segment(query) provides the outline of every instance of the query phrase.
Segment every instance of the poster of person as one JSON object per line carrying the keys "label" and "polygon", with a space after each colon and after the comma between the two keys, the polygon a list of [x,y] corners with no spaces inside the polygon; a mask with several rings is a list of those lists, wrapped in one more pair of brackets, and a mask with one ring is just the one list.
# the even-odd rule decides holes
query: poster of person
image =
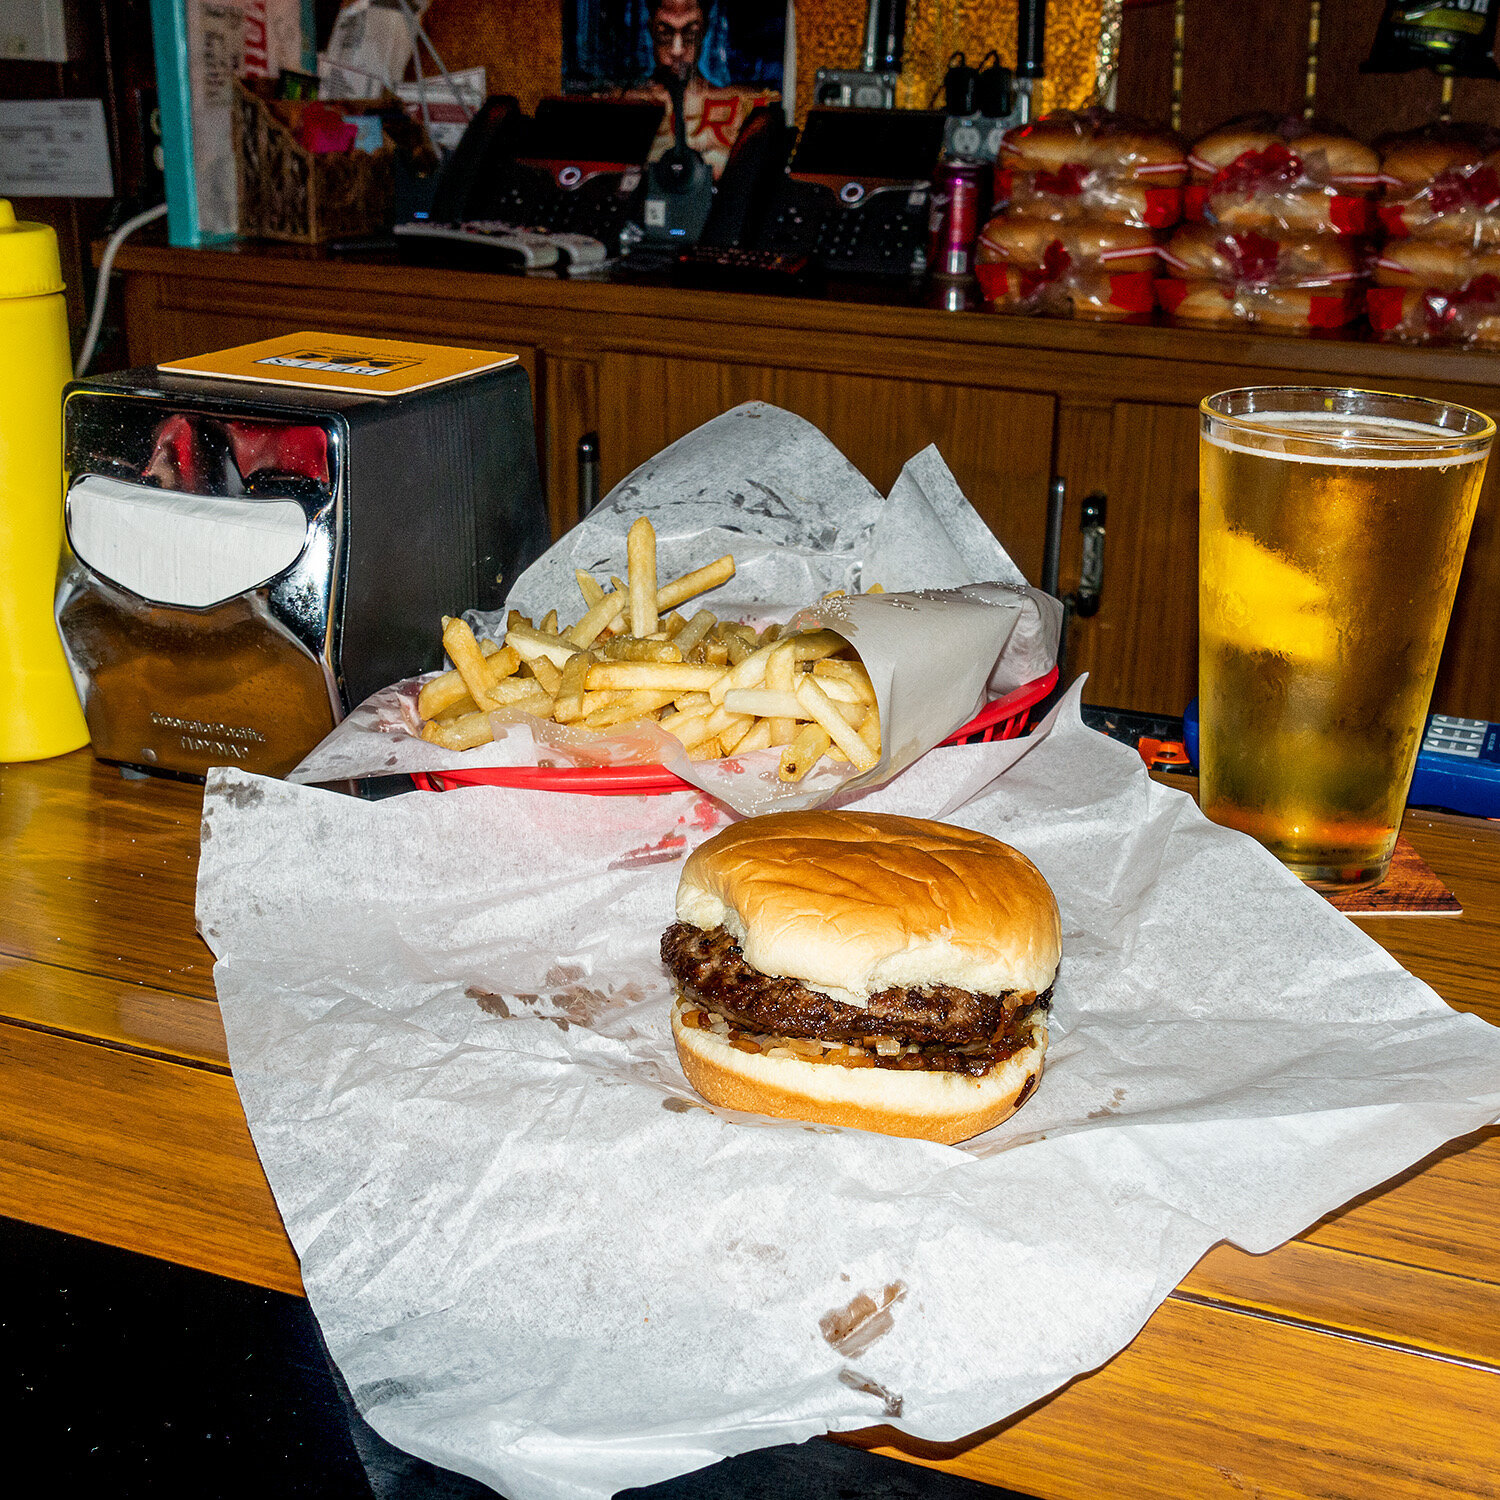
{"label": "poster of person", "polygon": [[670,147],[675,129],[669,92],[660,80],[670,71],[685,83],[685,118],[688,146],[699,152],[718,177],[742,125],[753,107],[780,99],[785,38],[786,0],[564,0],[563,76],[565,91],[657,100],[667,109],[653,152],[653,160]]}

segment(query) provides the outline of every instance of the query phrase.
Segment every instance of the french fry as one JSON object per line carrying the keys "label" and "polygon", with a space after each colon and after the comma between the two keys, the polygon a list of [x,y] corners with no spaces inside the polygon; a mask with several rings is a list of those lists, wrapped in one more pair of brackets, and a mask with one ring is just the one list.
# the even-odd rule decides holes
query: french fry
{"label": "french fry", "polygon": [[754,654],[755,648],[737,633],[730,633],[724,641],[728,662],[733,666],[737,666]]}
{"label": "french fry", "polygon": [[558,629],[558,617],[555,607],[545,615],[538,628],[541,632],[548,634],[556,634]]}
{"label": "french fry", "polygon": [[670,702],[670,694],[646,691],[638,691],[623,696],[624,700],[591,712],[583,721],[586,727],[593,729],[609,728],[619,724],[653,716]]}
{"label": "french fry", "polygon": [[584,601],[586,610],[599,603],[605,596],[605,591],[592,575],[582,570],[575,570],[575,578]]}
{"label": "french fry", "polygon": [[681,632],[675,637],[673,642],[685,658],[700,645],[717,623],[717,617],[709,610],[700,610],[693,615]]}
{"label": "french fry", "polygon": [[868,709],[864,721],[857,726],[857,731],[878,761],[883,752],[882,736],[878,709],[872,706]]}
{"label": "french fry", "polygon": [[858,701],[872,703],[876,701],[874,690],[868,673],[862,663],[835,658],[824,658],[813,663],[811,670],[820,678],[837,678],[851,685],[854,689]]}
{"label": "french fry", "polygon": [[656,663],[600,662],[589,669],[586,680],[588,689],[646,689],[686,691],[709,691],[721,674],[722,668],[684,663]]}
{"label": "french fry", "polygon": [[514,674],[521,666],[521,657],[513,647],[499,645],[489,641],[483,641],[480,648],[485,655],[488,666],[490,681],[495,683]]}
{"label": "french fry", "polygon": [[418,715],[424,720],[434,718],[454,704],[465,699],[473,701],[461,676],[457,671],[448,671],[426,682],[420,690],[417,702]]}
{"label": "french fry", "polygon": [[619,620],[626,607],[627,599],[624,593],[618,591],[605,595],[588,609],[582,618],[563,634],[563,638],[580,649],[590,647],[607,628]]}
{"label": "french fry", "polygon": [[703,691],[680,692],[673,700],[674,706],[679,710],[685,711],[701,706],[710,706],[712,701],[709,694]]}
{"label": "french fry", "polygon": [[722,758],[722,748],[718,737],[712,737],[690,748],[688,754],[690,760],[699,761],[706,761]]}
{"label": "french fry", "polygon": [[638,637],[648,636],[657,629],[658,619],[656,537],[654,527],[644,515],[633,523],[627,536],[629,609],[632,634]]}
{"label": "french fry", "polygon": [[832,630],[820,630],[799,633],[791,638],[798,663],[814,661],[831,656],[849,647],[849,641]]}
{"label": "french fry", "polygon": [[444,621],[443,636],[444,650],[453,663],[469,694],[479,709],[485,709],[494,705],[489,693],[490,679],[487,663],[469,625],[462,618],[450,617]]}
{"label": "french fry", "polygon": [[851,763],[861,772],[871,769],[878,759],[825,693],[811,674],[803,674],[797,682],[796,695],[815,722],[828,732],[831,741],[847,755]]}
{"label": "french fry", "polygon": [[884,594],[886,591],[883,585],[877,582],[868,586],[864,592],[871,595],[878,594]]}
{"label": "french fry", "polygon": [[861,696],[859,689],[852,683],[837,677],[827,677],[814,673],[815,679],[820,687],[831,700],[843,704],[866,704],[867,700]]}
{"label": "french fry", "polygon": [[679,740],[689,752],[696,746],[707,742],[713,736],[708,726],[708,713],[703,713],[670,715],[659,722],[659,727]]}
{"label": "french fry", "polygon": [[766,719],[757,719],[745,736],[735,747],[735,754],[746,754],[771,747],[773,742],[771,738],[771,721]]}
{"label": "french fry", "polygon": [[792,742],[783,749],[777,774],[781,781],[790,782],[800,781],[829,747],[831,740],[826,730],[815,723],[810,723],[800,730]]}
{"label": "french fry", "polygon": [[518,695],[513,699],[500,705],[500,709],[505,712],[516,711],[533,715],[539,718],[554,717],[555,701],[553,696],[547,693],[535,682],[531,682],[527,684],[529,691]]}
{"label": "french fry", "polygon": [[[779,642],[766,664],[765,688],[781,693],[792,694],[795,686],[796,665],[793,648],[790,641]],[[797,731],[796,716],[775,715],[770,719],[768,745],[783,745],[791,743]]]}
{"label": "french fry", "polygon": [[555,699],[561,687],[561,671],[546,655],[535,657],[530,663],[533,675],[544,691]]}
{"label": "french fry", "polygon": [[549,696],[539,681],[533,678],[517,675],[493,685],[490,690],[490,695],[494,702],[494,707],[507,707],[522,704],[538,696]]}
{"label": "french fry", "polygon": [[586,672],[596,659],[591,651],[579,651],[571,657],[562,669],[554,711],[560,723],[571,723],[584,718],[586,711],[584,707]]}
{"label": "french fry", "polygon": [[475,712],[452,722],[430,721],[423,726],[421,733],[423,739],[449,750],[466,750],[493,740],[492,727],[487,713]]}
{"label": "french fry", "polygon": [[733,755],[757,720],[747,716],[743,718],[737,726],[731,726],[720,733],[719,739],[724,755]]}
{"label": "french fry", "polygon": [[658,611],[670,610],[698,595],[721,585],[733,577],[736,571],[733,556],[726,554],[713,562],[682,576],[658,590],[656,601]]}
{"label": "french fry", "polygon": [[[726,693],[733,690],[758,687],[764,680],[770,659],[777,647],[769,644],[751,651],[735,664],[719,683],[709,690],[714,702],[722,702]],[[733,646],[731,645],[731,660],[733,660]]]}
{"label": "french fry", "polygon": [[767,688],[749,688],[745,689],[732,689],[724,697],[723,706],[731,712],[773,719],[810,720],[812,716],[793,691],[779,691]]}
{"label": "french fry", "polygon": [[554,666],[560,669],[566,662],[568,658],[581,648],[559,635],[524,626],[517,625],[507,632],[506,645],[514,648],[524,661],[533,662],[539,657],[544,657]]}
{"label": "french fry", "polygon": [[604,660],[628,661],[681,662],[683,658],[680,649],[670,641],[653,639],[643,640],[628,635],[603,642],[597,653]]}
{"label": "french fry", "polygon": [[778,639],[783,628],[780,624],[773,623],[766,626],[760,633],[758,638],[760,646],[764,646],[774,642]]}
{"label": "french fry", "polygon": [[682,615],[675,611],[670,611],[660,622],[665,639],[672,640],[685,628],[688,622]]}
{"label": "french fry", "polygon": [[507,632],[518,625],[530,628],[534,625],[533,620],[516,609],[512,609],[508,612],[506,626]]}
{"label": "french fry", "polygon": [[471,697],[466,692],[458,701],[438,714],[431,716],[440,722],[451,722],[468,714],[478,711],[477,706]]}
{"label": "french fry", "polygon": [[708,721],[710,732],[720,735],[737,727],[741,718],[748,718],[754,716],[744,716],[733,712],[722,706],[717,706],[710,715]]}

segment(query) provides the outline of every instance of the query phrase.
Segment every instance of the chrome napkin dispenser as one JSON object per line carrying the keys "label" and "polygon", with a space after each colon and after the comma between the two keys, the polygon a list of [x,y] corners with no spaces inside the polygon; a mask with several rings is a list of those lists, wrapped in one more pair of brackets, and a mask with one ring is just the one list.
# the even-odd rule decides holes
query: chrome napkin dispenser
{"label": "chrome napkin dispenser", "polygon": [[231,764],[275,776],[290,770],[350,709],[380,687],[442,664],[441,616],[501,604],[507,584],[548,545],[547,517],[538,475],[529,382],[515,362],[399,395],[378,396],[140,369],[73,383],[64,398],[65,552],[57,599],[57,620],[99,759],[200,778],[213,765]]}

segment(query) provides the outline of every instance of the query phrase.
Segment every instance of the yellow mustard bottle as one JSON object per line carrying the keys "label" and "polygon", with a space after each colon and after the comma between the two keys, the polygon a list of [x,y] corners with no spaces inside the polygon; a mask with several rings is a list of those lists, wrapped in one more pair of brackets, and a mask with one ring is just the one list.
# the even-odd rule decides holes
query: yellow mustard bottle
{"label": "yellow mustard bottle", "polygon": [[71,374],[68,330],[57,240],[51,226],[16,220],[11,203],[0,197],[0,763],[47,758],[88,744],[89,734],[54,622],[53,603],[62,538],[62,391]]}

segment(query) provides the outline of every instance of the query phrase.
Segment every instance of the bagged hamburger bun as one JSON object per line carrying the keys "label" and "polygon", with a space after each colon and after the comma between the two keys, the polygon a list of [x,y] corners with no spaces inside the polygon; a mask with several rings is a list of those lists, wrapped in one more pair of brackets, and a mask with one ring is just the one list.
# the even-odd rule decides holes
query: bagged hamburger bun
{"label": "bagged hamburger bun", "polygon": [[1193,223],[1180,226],[1161,255],[1172,275],[1191,279],[1204,278],[1233,282],[1251,282],[1278,285],[1299,285],[1352,277],[1362,269],[1360,257],[1347,241],[1335,236],[1304,233],[1265,235],[1254,229],[1235,230],[1216,225]]}
{"label": "bagged hamburger bun", "polygon": [[1059,911],[1045,880],[1025,855],[985,835],[929,821],[886,815],[818,811],[770,815],[734,824],[698,848],[684,866],[677,898],[677,922],[663,938],[663,955],[680,991],[671,1025],[688,1082],[709,1101],[729,1108],[952,1143],[998,1125],[1028,1098],[1040,1075],[1046,1042],[1046,1013],[1060,953]]}
{"label": "bagged hamburger bun", "polygon": [[981,233],[977,253],[981,261],[1039,267],[1046,264],[1047,251],[1056,245],[1053,255],[1066,254],[1069,267],[1108,267],[1115,271],[1149,271],[1155,268],[1157,253],[1156,237],[1148,228],[1091,220],[1057,223],[1016,212],[991,218]]}
{"label": "bagged hamburger bun", "polygon": [[1305,123],[1299,119],[1256,114],[1228,122],[1201,138],[1192,148],[1190,159],[1194,181],[1207,182],[1249,153],[1262,153],[1275,146],[1283,146],[1297,158],[1302,174],[1314,181],[1336,184],[1346,191],[1371,192],[1379,180],[1380,157],[1374,149],[1339,131]]}

